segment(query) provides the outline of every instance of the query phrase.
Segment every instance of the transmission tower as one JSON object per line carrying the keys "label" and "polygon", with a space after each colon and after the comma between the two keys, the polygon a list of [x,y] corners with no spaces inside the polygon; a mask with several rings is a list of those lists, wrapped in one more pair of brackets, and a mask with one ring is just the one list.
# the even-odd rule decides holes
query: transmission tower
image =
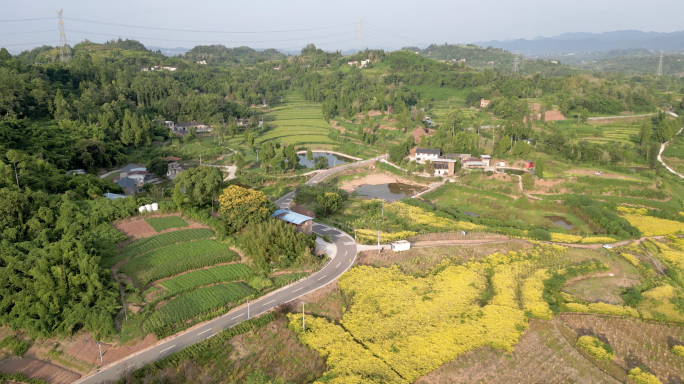
{"label": "transmission tower", "polygon": [[365,27],[365,17],[362,17],[358,18],[358,35],[357,48],[357,52],[360,52],[363,48],[364,37]]}
{"label": "transmission tower", "polygon": [[662,72],[663,56],[663,51],[660,51],[660,58],[657,70],[657,76],[662,76]]}
{"label": "transmission tower", "polygon": [[68,47],[67,42],[62,15],[62,8],[58,12],[57,10],[59,24],[60,40],[60,61],[67,63],[71,58],[70,48]]}
{"label": "transmission tower", "polygon": [[512,62],[512,71],[517,74],[519,73],[519,68],[520,60],[518,56],[518,51],[516,51],[516,54]]}

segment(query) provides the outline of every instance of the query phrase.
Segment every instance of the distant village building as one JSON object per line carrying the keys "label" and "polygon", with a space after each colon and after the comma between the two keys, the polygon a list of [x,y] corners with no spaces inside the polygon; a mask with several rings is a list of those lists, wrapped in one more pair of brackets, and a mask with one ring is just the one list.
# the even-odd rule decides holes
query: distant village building
{"label": "distant village building", "polygon": [[435,160],[439,158],[440,154],[441,151],[439,149],[435,149],[417,148],[416,151],[415,157],[415,161],[419,163],[425,163],[426,160]]}
{"label": "distant village building", "polygon": [[284,210],[276,210],[272,215],[273,219],[274,218],[280,219],[295,227],[296,231],[306,233],[304,234],[311,235],[312,233],[312,226],[313,218],[294,212],[288,210]]}
{"label": "distant village building", "polygon": [[486,167],[488,167],[490,166],[491,156],[487,155],[481,155],[480,158],[480,160],[486,164]]}
{"label": "distant village building", "polygon": [[117,181],[117,185],[123,188],[125,196],[128,196],[143,192],[142,183],[135,179],[127,177],[123,177]]}
{"label": "distant village building", "polygon": [[196,64],[204,65],[208,65],[207,64],[206,60],[202,60],[200,61],[196,61]]}
{"label": "distant village building", "polygon": [[83,169],[73,169],[75,170],[70,170],[66,172],[66,175],[85,175],[86,173],[87,172]]}
{"label": "distant village building", "polygon": [[277,71],[278,71],[282,68],[279,66],[277,66],[272,68]]}
{"label": "distant village building", "polygon": [[165,160],[167,161],[168,165],[168,170],[166,175],[167,179],[171,180],[177,177],[179,173],[183,171],[183,169],[180,164],[176,162],[182,159],[181,158],[175,157],[166,157]]}
{"label": "distant village building", "polygon": [[363,68],[367,66],[370,62],[370,60],[363,60],[361,61],[352,61],[348,62],[348,65],[352,66],[356,66],[360,68]]}
{"label": "distant village building", "polygon": [[111,200],[117,200],[115,199],[125,198],[125,196],[120,194],[108,193],[106,193],[102,195]]}
{"label": "distant village building", "polygon": [[466,63],[466,59],[461,59],[457,62],[462,63],[466,64],[464,63]]}
{"label": "distant village building", "polygon": [[558,64],[558,61],[552,60],[549,62],[553,64]]}
{"label": "distant village building", "polygon": [[177,67],[169,66],[166,66],[162,67],[162,69],[167,70],[172,72],[177,70]]}
{"label": "distant village building", "polygon": [[211,126],[202,122],[197,121],[187,122],[174,123],[173,121],[165,121],[164,124],[173,132],[177,134],[184,135],[188,132],[190,128],[195,128],[197,133],[208,132],[212,130]]}
{"label": "distant village building", "polygon": [[486,163],[480,159],[474,158],[471,157],[462,161],[462,168],[470,170],[475,169],[482,169],[488,166],[488,163]]}
{"label": "distant village building", "polygon": [[534,162],[535,161],[530,161],[528,160],[524,162],[524,164],[523,168],[526,169],[533,169],[535,167]]}
{"label": "distant village building", "polygon": [[488,107],[489,103],[490,105],[490,100],[482,99],[481,98],[480,107],[480,108],[484,108]]}

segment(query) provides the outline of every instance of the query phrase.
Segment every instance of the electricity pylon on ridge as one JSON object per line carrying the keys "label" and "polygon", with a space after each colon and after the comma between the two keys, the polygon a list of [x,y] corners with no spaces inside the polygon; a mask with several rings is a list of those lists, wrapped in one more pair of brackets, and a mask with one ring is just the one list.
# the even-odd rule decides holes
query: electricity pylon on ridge
{"label": "electricity pylon on ridge", "polygon": [[661,49],[660,54],[660,58],[657,70],[657,76],[662,76],[662,72],[663,56],[663,52]]}
{"label": "electricity pylon on ridge", "polygon": [[364,36],[365,30],[365,16],[363,17],[358,18],[358,28],[357,35],[358,39],[357,44],[357,52],[361,51],[363,47]]}
{"label": "electricity pylon on ridge", "polygon": [[71,58],[71,54],[70,49],[67,44],[67,42],[62,15],[62,9],[57,11],[59,24],[60,42],[60,61],[67,63]]}
{"label": "electricity pylon on ridge", "polygon": [[519,73],[519,67],[520,61],[518,56],[518,52],[517,50],[514,58],[512,62],[512,71],[517,74]]}

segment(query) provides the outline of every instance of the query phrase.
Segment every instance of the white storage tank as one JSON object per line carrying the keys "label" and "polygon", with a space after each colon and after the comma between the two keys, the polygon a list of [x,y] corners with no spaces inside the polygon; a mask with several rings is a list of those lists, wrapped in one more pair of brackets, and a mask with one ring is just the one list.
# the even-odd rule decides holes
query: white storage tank
{"label": "white storage tank", "polygon": [[152,203],[151,206],[152,206],[152,210],[154,211],[158,211],[159,207],[158,203]]}
{"label": "white storage tank", "polygon": [[138,209],[139,212],[142,213],[145,211],[145,206],[140,206]]}
{"label": "white storage tank", "polygon": [[147,212],[151,212],[152,210],[152,206],[151,204],[147,204],[146,203],[145,208]]}
{"label": "white storage tank", "polygon": [[398,240],[400,241],[395,241],[390,243],[391,247],[392,250],[396,252],[410,250],[410,242],[406,240]]}

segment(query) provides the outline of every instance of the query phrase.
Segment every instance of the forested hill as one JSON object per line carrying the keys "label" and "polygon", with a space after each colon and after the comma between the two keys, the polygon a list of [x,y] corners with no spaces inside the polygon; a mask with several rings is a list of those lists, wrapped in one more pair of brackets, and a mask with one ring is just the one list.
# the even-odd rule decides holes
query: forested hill
{"label": "forested hill", "polygon": [[255,64],[272,60],[280,60],[287,56],[274,49],[268,49],[261,51],[256,50],[246,46],[233,48],[228,48],[222,45],[210,45],[208,46],[196,46],[189,51],[184,56],[185,58],[196,61],[206,61],[207,65],[224,65],[247,64]]}
{"label": "forested hill", "polygon": [[492,68],[491,61],[495,66],[504,63],[508,65],[512,62],[514,55],[511,53],[502,49],[489,47],[485,48],[473,44],[463,45],[457,44],[453,45],[451,44],[437,45],[433,44],[422,50],[416,47],[408,47],[402,49],[417,52],[421,55],[438,61],[457,62],[465,58],[466,65],[476,68],[483,68],[487,67]]}
{"label": "forested hill", "polygon": [[[463,45],[449,45],[451,44],[437,45],[434,44],[422,50],[416,47],[408,47],[402,49],[408,51],[417,52],[422,56],[435,60],[452,64],[458,64],[461,60],[465,60],[465,66],[479,70],[487,70],[511,72],[515,55],[505,50],[491,47],[484,48],[473,44]],[[581,71],[562,64],[554,63],[549,60],[536,59],[528,60],[520,56],[519,73],[529,75],[538,73],[551,76],[560,76],[583,73]]]}

